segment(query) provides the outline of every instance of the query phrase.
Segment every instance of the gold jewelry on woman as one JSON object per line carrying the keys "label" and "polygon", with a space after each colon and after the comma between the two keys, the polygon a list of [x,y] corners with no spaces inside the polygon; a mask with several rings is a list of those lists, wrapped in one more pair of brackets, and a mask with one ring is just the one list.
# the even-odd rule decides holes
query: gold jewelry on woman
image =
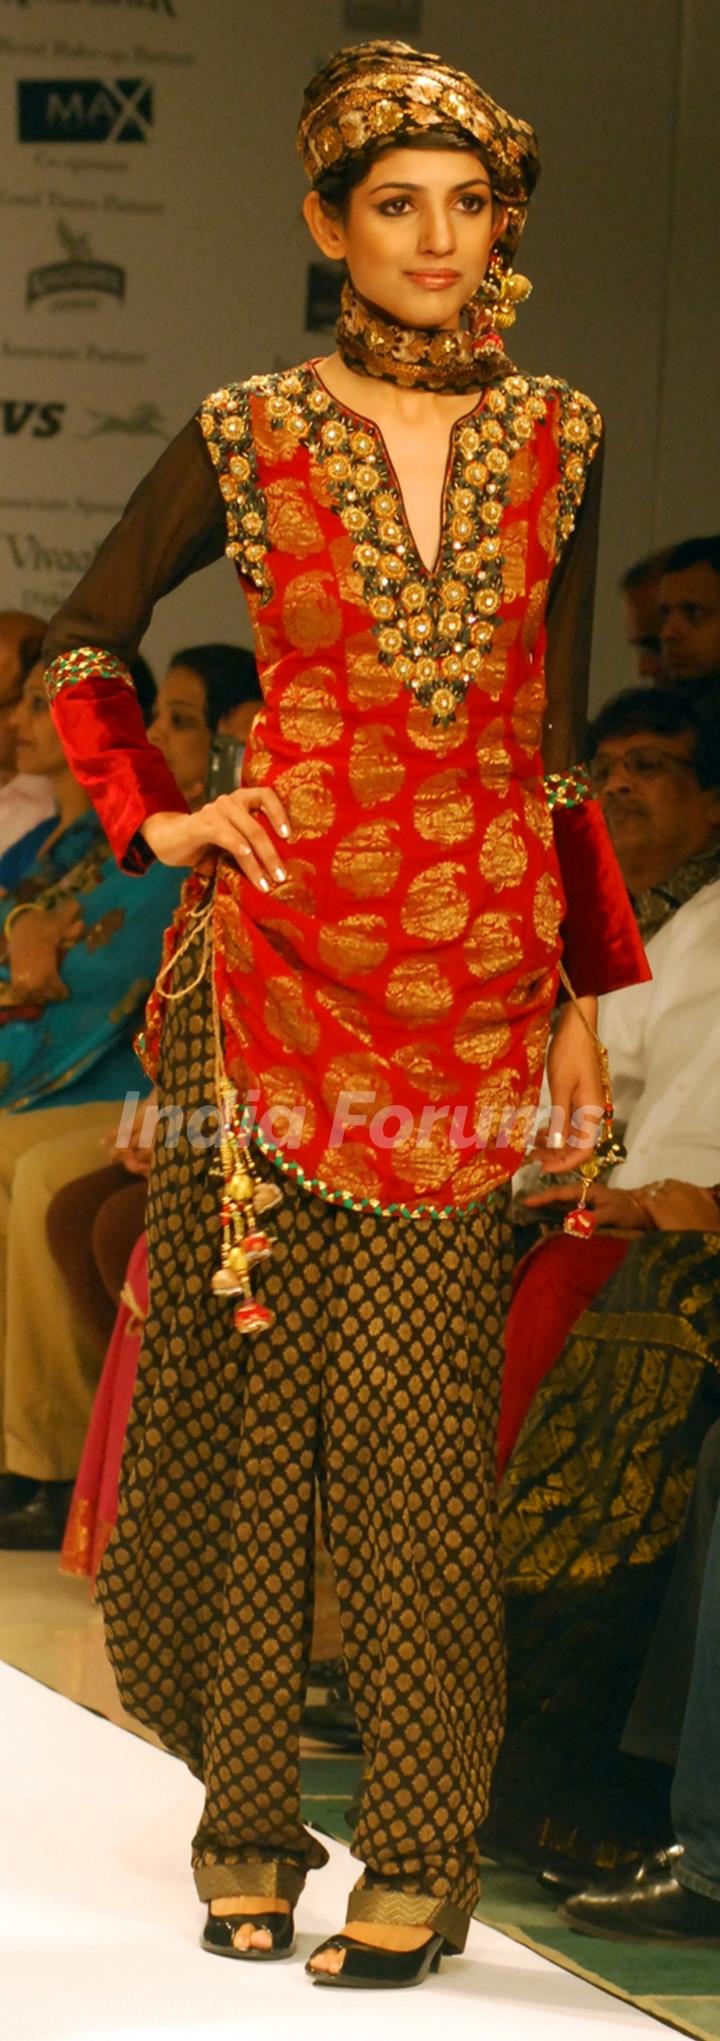
{"label": "gold jewelry on woman", "polygon": [[626,1150],[615,1129],[613,1097],[608,1052],[583,1010],[562,964],[559,969],[560,980],[594,1045],[598,1057],[603,1097],[602,1122],[592,1154],[580,1167],[582,1186],[577,1206],[568,1212],[562,1229],[565,1233],[580,1238],[589,1238],[596,1231],[597,1221],[587,1204],[590,1188],[606,1171],[626,1158]]}
{"label": "gold jewelry on woman", "polygon": [[2,933],[7,939],[13,926],[19,918],[29,912],[44,914],[47,910],[46,903],[30,902],[30,901],[17,903],[9,912],[5,920]]}
{"label": "gold jewelry on woman", "polygon": [[484,315],[486,323],[489,315],[493,326],[504,330],[510,328],[515,322],[519,306],[526,301],[532,293],[532,283],[526,276],[509,268],[507,261],[496,246],[492,253],[485,279],[471,302],[470,313],[470,331],[472,336],[474,320],[480,321]]}
{"label": "gold jewelry on woman", "polygon": [[626,1195],[636,1207],[640,1214],[643,1222],[643,1230],[654,1230],[654,1221],[651,1214],[648,1211],[641,1197],[632,1191],[627,1191]]}
{"label": "gold jewelry on woman", "polygon": [[479,305],[474,315],[470,307],[467,329],[451,330],[405,326],[360,298],[349,279],[343,286],[339,319],[335,333],[337,348],[347,366],[372,378],[388,380],[400,387],[452,393],[477,390],[498,377],[512,373],[512,363],[505,354],[501,340],[490,324],[488,311]]}

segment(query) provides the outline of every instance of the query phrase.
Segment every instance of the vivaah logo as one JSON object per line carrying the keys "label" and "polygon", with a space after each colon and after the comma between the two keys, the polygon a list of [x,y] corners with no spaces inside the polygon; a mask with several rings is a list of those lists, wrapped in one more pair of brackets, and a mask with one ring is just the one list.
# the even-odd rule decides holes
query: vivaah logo
{"label": "vivaah logo", "polygon": [[79,295],[87,301],[105,294],[122,301],[125,296],[126,272],[120,265],[95,260],[88,236],[75,232],[61,217],[57,222],[57,233],[64,253],[62,259],[32,270],[27,278],[26,299],[28,307],[45,298],[60,300]]}
{"label": "vivaah logo", "polygon": [[69,144],[144,143],[149,140],[154,118],[153,87],[141,79],[124,79],[108,82],[96,79],[19,80],[17,84],[18,136],[21,143],[65,143]]}
{"label": "vivaah logo", "polygon": [[67,405],[63,402],[44,402],[6,398],[0,398],[0,430],[5,436],[16,437],[23,433],[35,439],[53,439],[62,429]]}

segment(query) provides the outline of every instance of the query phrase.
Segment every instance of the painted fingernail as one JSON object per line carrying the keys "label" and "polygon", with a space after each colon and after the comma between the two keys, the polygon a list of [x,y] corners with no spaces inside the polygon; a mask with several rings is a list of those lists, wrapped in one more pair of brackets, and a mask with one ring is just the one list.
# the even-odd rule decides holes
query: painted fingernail
{"label": "painted fingernail", "polygon": [[276,879],[281,883],[285,881],[287,874],[281,866],[277,866],[275,872]]}
{"label": "painted fingernail", "polygon": [[281,824],[280,827],[279,832],[283,838],[288,838],[290,835],[290,830],[288,824]]}
{"label": "painted fingernail", "polygon": [[269,882],[263,875],[258,882],[260,888],[266,892],[269,890]]}

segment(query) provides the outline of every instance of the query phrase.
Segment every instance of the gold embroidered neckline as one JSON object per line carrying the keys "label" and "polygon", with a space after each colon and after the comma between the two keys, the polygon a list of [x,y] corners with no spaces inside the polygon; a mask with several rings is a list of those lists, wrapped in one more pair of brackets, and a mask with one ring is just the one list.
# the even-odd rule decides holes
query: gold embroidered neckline
{"label": "gold embroidered neckline", "polygon": [[355,430],[372,434],[376,438],[392,487],[396,491],[402,512],[402,518],[418,571],[430,580],[436,578],[443,555],[448,488],[451,482],[457,458],[456,438],[460,428],[474,421],[482,410],[487,396],[487,390],[478,391],[475,403],[453,420],[450,427],[441,496],[439,541],[433,565],[429,566],[422,556],[409,516],[402,484],[393,461],[383,429],[379,422],[358,411],[330,390],[322,377],[316,360],[311,360],[309,367],[319,387],[328,398],[332,407],[351,422]]}

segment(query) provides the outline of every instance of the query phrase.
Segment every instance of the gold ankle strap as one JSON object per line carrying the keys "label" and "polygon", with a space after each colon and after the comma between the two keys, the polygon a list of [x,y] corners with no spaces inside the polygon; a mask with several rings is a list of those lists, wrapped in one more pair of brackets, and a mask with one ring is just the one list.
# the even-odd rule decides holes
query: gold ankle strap
{"label": "gold ankle strap", "polygon": [[449,1901],[430,1894],[410,1894],[394,1888],[374,1884],[367,1886],[357,1886],[350,1892],[347,1909],[347,1924],[369,1922],[424,1927],[442,1936],[460,1952],[464,1948],[469,1926],[469,1916]]}
{"label": "gold ankle strap", "polygon": [[255,1858],[249,1858],[232,1865],[226,1864],[206,1866],[200,1865],[195,1868],[194,1875],[198,1897],[203,1902],[230,1897],[243,1892],[265,1898],[284,1898],[293,1908],[299,1899],[305,1884],[305,1871],[287,1862]]}

